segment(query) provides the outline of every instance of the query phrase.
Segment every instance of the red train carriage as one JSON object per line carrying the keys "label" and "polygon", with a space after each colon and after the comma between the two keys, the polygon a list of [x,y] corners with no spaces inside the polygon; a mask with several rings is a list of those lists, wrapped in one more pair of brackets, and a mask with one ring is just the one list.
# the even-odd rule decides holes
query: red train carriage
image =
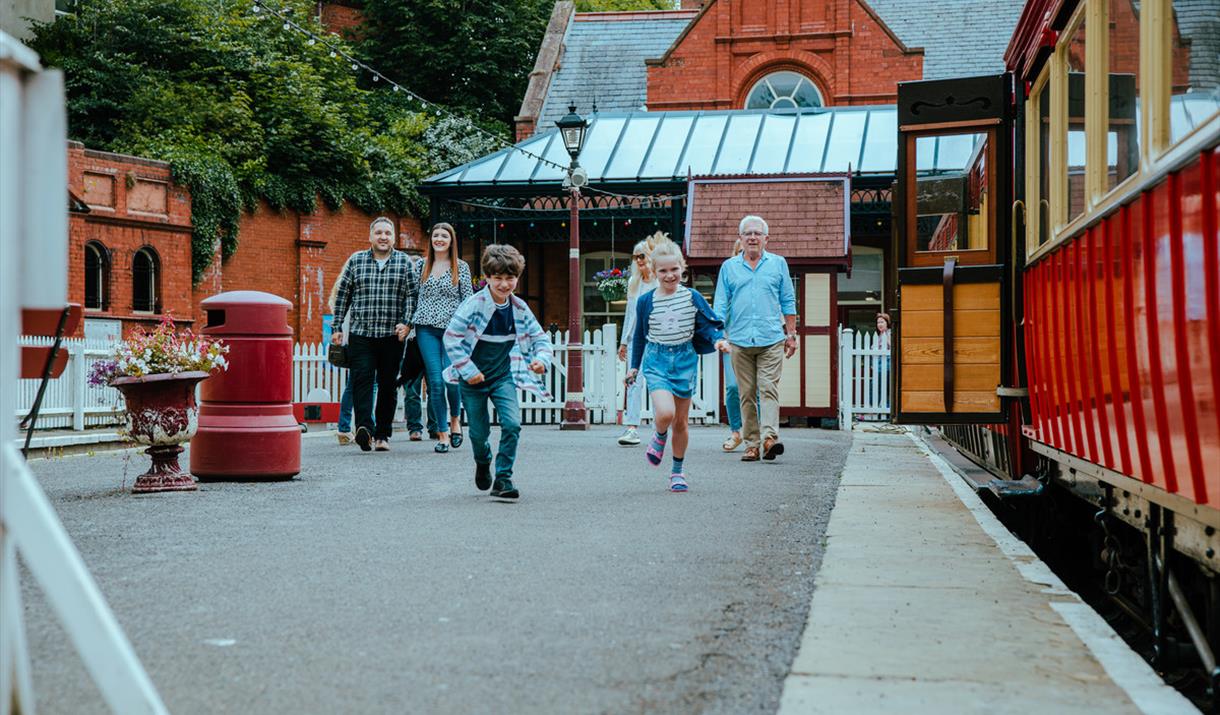
{"label": "red train carriage", "polygon": [[898,423],[940,425],[956,446],[1002,477],[994,484],[1033,486],[1008,492],[1066,496],[1089,503],[1106,590],[1152,627],[1160,666],[1188,647],[1210,678],[1213,695],[1220,682],[1214,655],[1220,647],[1220,218],[1220,0],[1029,0],[1009,47],[1003,76],[902,84],[899,90],[899,179],[895,196],[896,316],[894,401]]}

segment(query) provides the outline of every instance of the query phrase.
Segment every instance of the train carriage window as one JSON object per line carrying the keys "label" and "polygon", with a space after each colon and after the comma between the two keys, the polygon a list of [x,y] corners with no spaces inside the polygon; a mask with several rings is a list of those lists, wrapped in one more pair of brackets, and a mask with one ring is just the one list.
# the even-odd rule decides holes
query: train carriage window
{"label": "train carriage window", "polygon": [[1051,184],[1051,141],[1052,135],[1050,117],[1052,82],[1044,81],[1041,90],[1034,95],[1036,104],[1034,110],[1038,116],[1036,145],[1038,154],[1036,161],[1030,164],[1037,167],[1037,205],[1034,214],[1037,218],[1037,244],[1042,245],[1051,239],[1053,215],[1050,203],[1052,199]]}
{"label": "train carriage window", "polygon": [[991,184],[989,166],[990,157],[988,135],[984,133],[921,136],[915,141],[916,163],[916,224],[915,251],[920,253],[935,252],[956,252],[988,249],[990,231],[988,205]]}
{"label": "train carriage window", "polygon": [[1109,0],[1108,69],[1108,131],[1107,136],[1105,189],[1109,191],[1138,170],[1140,153],[1138,125],[1136,119],[1139,103],[1139,16],[1134,0]]}
{"label": "train carriage window", "polygon": [[1170,144],[1175,144],[1220,112],[1220,0],[1171,0],[1173,22],[1168,24],[1170,56],[1168,69],[1171,92],[1169,111]]}
{"label": "train carriage window", "polygon": [[1086,22],[1082,19],[1066,44],[1064,57],[1067,71],[1068,109],[1066,180],[1067,194],[1067,222],[1071,221],[1085,212],[1087,192],[1086,158],[1087,150],[1085,126],[1087,120],[1085,84],[1086,58]]}

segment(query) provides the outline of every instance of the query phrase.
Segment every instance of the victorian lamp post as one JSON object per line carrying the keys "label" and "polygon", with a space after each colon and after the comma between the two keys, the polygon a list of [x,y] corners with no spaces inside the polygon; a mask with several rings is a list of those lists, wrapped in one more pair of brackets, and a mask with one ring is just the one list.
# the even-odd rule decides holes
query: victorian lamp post
{"label": "victorian lamp post", "polygon": [[584,142],[587,126],[586,120],[577,114],[575,105],[569,105],[569,113],[556,122],[566,149],[572,158],[563,187],[569,191],[570,213],[569,222],[570,234],[569,257],[569,310],[568,333],[567,396],[564,407],[561,430],[587,430],[589,426],[583,394],[582,343],[582,313],[583,285],[580,272],[580,248],[579,215],[580,187],[587,183],[587,176],[578,163],[578,158]]}

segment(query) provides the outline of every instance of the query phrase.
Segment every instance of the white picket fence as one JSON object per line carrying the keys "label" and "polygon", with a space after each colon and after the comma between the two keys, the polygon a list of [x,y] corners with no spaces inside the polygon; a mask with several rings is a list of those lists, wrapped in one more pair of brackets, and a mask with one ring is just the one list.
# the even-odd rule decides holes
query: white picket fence
{"label": "white picket fence", "polygon": [[[87,385],[87,377],[93,362],[109,355],[113,346],[111,342],[65,339],[60,347],[70,356],[62,376],[48,382],[37,425],[38,429],[83,429],[117,425],[123,422],[123,400],[118,391],[109,387]],[[582,334],[584,400],[589,412],[590,423],[615,424],[625,406],[626,389],[623,383],[627,367],[617,358],[618,338],[615,325],[611,324]],[[298,343],[293,350],[293,402],[339,402],[350,371],[333,367],[326,361],[326,346],[320,343]],[[562,421],[562,410],[567,394],[567,331],[550,333],[555,352],[555,364],[545,377],[552,399],[544,400],[532,393],[519,391],[522,423],[527,424],[556,424]],[[698,382],[690,413],[692,422],[711,423],[719,421],[720,371],[716,353],[701,358]],[[17,417],[24,417],[33,405],[40,381],[36,379],[20,380]],[[640,391],[642,419],[649,421],[652,415],[647,389]],[[54,342],[51,338],[21,337],[20,345],[49,346]]]}
{"label": "white picket fence", "polygon": [[841,429],[849,429],[853,422],[861,420],[885,420],[890,414],[891,353],[888,347],[879,347],[879,336],[876,332],[865,331],[857,332],[849,328],[840,328],[839,337],[839,423]]}
{"label": "white picket fence", "polygon": [[[617,358],[617,327],[609,324],[592,331],[585,331],[582,336],[583,392],[590,422],[594,424],[615,424],[625,406],[626,391],[623,383],[627,365]],[[318,343],[297,345],[294,351],[294,402],[338,402],[345,386],[349,371],[331,366],[326,359],[326,345]],[[562,410],[567,397],[568,331],[557,331],[549,334],[555,353],[554,368],[547,373],[546,380],[551,399],[545,400],[535,394],[522,390],[518,392],[522,424],[557,424],[562,421]],[[720,376],[716,355],[702,358],[699,379],[690,414],[691,421],[707,423],[719,420]],[[651,420],[650,400],[645,389],[641,394],[641,418]],[[401,408],[402,393],[398,397]]]}
{"label": "white picket fence", "polygon": [[[82,339],[64,339],[60,349],[68,353],[67,367],[59,378],[49,381],[41,406],[37,425],[38,429],[70,429],[77,430],[121,424],[123,420],[123,399],[116,389],[104,386],[91,386],[87,384],[87,377],[93,362],[110,354],[114,344],[104,341],[86,341]],[[26,416],[36,400],[40,379],[24,379],[19,381],[17,397],[17,415],[19,419]],[[52,346],[54,338],[22,336],[18,343],[23,346]]]}

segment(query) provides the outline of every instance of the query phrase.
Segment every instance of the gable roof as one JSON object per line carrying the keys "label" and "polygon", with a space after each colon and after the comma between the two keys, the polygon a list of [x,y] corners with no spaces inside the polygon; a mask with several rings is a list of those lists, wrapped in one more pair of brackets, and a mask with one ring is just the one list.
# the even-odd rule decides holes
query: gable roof
{"label": "gable roof", "polygon": [[939,79],[1001,73],[1004,69],[1004,54],[1024,4],[1024,0],[940,0],[936,3],[925,0],[858,0],[868,4],[908,47],[924,49],[924,79]]}
{"label": "gable roof", "polygon": [[[573,101],[585,112],[596,101],[599,110],[616,112],[640,110],[645,104],[647,88],[646,60],[665,57],[698,16],[710,8],[711,1],[700,11],[576,13],[569,24],[558,69],[553,73],[536,127],[539,131],[549,129]],[[860,0],[906,48],[924,50],[924,80],[1000,73],[1004,69],[1003,56],[1020,15],[1024,0]]]}
{"label": "gable roof", "polygon": [[587,113],[595,101],[601,112],[635,111],[644,106],[647,82],[646,59],[661,56],[696,15],[695,11],[662,11],[658,12],[577,13],[568,27],[563,54],[553,75],[537,124],[539,130],[551,129],[555,120],[566,114],[568,103],[575,102],[583,113]]}

